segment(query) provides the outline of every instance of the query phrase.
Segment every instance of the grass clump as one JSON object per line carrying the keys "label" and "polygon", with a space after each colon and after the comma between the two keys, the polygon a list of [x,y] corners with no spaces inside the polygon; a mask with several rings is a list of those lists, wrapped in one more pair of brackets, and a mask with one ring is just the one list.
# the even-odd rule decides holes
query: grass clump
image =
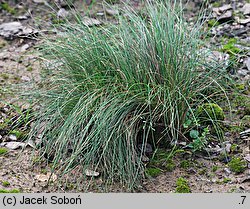
{"label": "grass clump", "polygon": [[[41,154],[48,156],[52,159],[54,167],[60,166],[65,173],[78,165],[82,165],[85,169],[90,167],[94,170],[101,171],[101,175],[112,182],[119,181],[130,188],[139,181],[144,169],[142,158],[146,151],[147,142],[152,144],[154,150],[159,143],[169,146],[175,144],[186,130],[183,126],[188,111],[193,120],[197,120],[194,111],[199,104],[210,103],[210,96],[219,95],[223,92],[223,87],[219,84],[225,74],[223,66],[219,65],[214,61],[206,61],[207,54],[200,51],[203,46],[200,30],[202,26],[198,23],[193,27],[189,27],[183,19],[181,5],[155,1],[152,3],[146,2],[147,18],[141,16],[128,7],[125,12],[126,16],[118,16],[119,25],[108,24],[98,27],[86,27],[78,16],[77,24],[66,24],[61,27],[65,35],[55,38],[45,37],[43,47],[44,59],[52,61],[57,65],[51,65],[46,78],[42,84],[43,88],[31,94],[41,106],[40,110],[35,117],[35,122],[30,133],[30,137],[35,136],[39,133],[42,139]],[[160,138],[156,140],[157,130],[161,130]],[[142,148],[138,149],[139,143]]]}
{"label": "grass clump", "polygon": [[237,173],[241,173],[246,169],[247,165],[246,161],[245,161],[238,157],[233,157],[231,161],[228,164],[229,168],[234,172]]}
{"label": "grass clump", "polygon": [[179,193],[191,193],[190,186],[189,188],[188,182],[185,178],[181,177],[177,179],[176,184],[176,191],[174,192]]}

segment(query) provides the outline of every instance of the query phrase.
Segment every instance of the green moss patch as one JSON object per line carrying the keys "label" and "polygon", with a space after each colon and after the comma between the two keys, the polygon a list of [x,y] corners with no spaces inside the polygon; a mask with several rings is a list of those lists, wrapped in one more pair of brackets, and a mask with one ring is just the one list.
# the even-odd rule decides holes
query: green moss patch
{"label": "green moss patch", "polygon": [[234,172],[237,173],[241,173],[246,169],[247,165],[246,161],[245,161],[238,157],[237,159],[237,157],[233,157],[231,161],[228,164],[229,168]]}
{"label": "green moss patch", "polygon": [[16,10],[9,5],[8,3],[4,2],[2,3],[0,3],[0,9],[4,10],[13,15],[17,14],[16,13]]}
{"label": "green moss patch", "polygon": [[20,190],[18,189],[13,189],[9,190],[5,189],[0,189],[0,193],[20,193]]}
{"label": "green moss patch", "polygon": [[8,152],[8,149],[6,148],[0,148],[0,155],[2,155]]}
{"label": "green moss patch", "polygon": [[223,110],[218,104],[212,103],[205,103],[197,108],[197,111],[198,115],[201,119],[212,120],[224,120],[225,116]]}
{"label": "green moss patch", "polygon": [[191,193],[190,186],[189,188],[188,181],[182,177],[181,177],[177,179],[176,184],[177,188],[176,186],[176,191],[174,192],[179,193]]}
{"label": "green moss patch", "polygon": [[157,176],[162,172],[161,169],[157,168],[154,168],[150,167],[152,168],[147,168],[145,171],[145,172],[147,176],[156,177]]}

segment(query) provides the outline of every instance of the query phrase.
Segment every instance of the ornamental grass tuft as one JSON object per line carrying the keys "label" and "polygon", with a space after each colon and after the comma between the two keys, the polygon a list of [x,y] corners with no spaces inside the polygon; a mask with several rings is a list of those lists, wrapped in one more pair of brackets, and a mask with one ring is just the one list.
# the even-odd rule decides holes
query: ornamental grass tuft
{"label": "ornamental grass tuft", "polygon": [[202,31],[202,22],[198,21],[193,27],[186,23],[181,5],[168,1],[160,2],[156,1],[152,2],[147,1],[145,7],[145,15],[141,15],[128,6],[117,16],[118,24],[107,23],[97,27],[87,27],[78,15],[76,23],[67,22],[61,26],[62,32],[60,36],[52,37],[46,36],[43,40],[42,50],[44,59],[52,63],[46,70],[47,74],[38,91],[31,92],[33,97],[39,103],[40,108],[35,117],[35,122],[30,133],[30,138],[38,135],[42,138],[41,155],[46,156],[53,162],[54,168],[61,168],[65,173],[78,166],[100,172],[105,181],[110,183],[119,182],[131,189],[137,184],[143,175],[144,167],[142,161],[147,145],[151,144],[154,150],[159,144],[175,145],[179,139],[184,137],[186,130],[183,125],[187,119],[187,112],[194,122],[197,117],[194,110],[204,103],[216,103],[215,96],[225,93],[221,82],[226,70],[213,59],[208,59],[207,50],[202,50],[205,46],[200,38],[204,35]]}

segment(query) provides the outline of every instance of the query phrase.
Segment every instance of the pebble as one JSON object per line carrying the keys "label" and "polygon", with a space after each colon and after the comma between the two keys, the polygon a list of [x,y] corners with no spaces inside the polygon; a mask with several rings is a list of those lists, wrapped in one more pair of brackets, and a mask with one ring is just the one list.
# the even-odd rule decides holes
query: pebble
{"label": "pebble", "polygon": [[99,20],[93,18],[85,17],[83,19],[83,23],[84,25],[89,27],[94,26],[98,26],[102,24]]}
{"label": "pebble", "polygon": [[250,70],[250,57],[248,57],[245,61],[246,66],[249,72]]}
{"label": "pebble", "polygon": [[9,139],[12,141],[17,141],[17,137],[15,135],[11,134],[10,136],[9,134]]}
{"label": "pebble", "polygon": [[248,73],[248,70],[240,69],[241,70],[237,70],[239,71],[237,72],[239,76],[245,77]]}
{"label": "pebble", "polygon": [[230,10],[226,12],[220,16],[219,15],[218,21],[222,23],[225,22],[230,21],[228,20],[232,20],[233,16],[233,12]]}
{"label": "pebble", "polygon": [[119,11],[118,10],[110,9],[106,9],[106,13],[109,15],[114,16],[119,14]]}
{"label": "pebble", "polygon": [[70,13],[63,8],[61,8],[57,13],[57,17],[62,18],[66,18],[69,14]]}

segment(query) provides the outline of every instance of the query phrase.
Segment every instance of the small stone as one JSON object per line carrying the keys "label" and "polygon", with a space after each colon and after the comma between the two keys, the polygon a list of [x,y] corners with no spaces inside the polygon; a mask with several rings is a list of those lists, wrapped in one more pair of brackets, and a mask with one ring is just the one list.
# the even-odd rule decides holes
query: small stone
{"label": "small stone", "polygon": [[9,139],[12,141],[16,141],[17,139],[18,138],[14,135],[13,134],[9,135]]}
{"label": "small stone", "polygon": [[62,18],[66,18],[69,14],[70,13],[63,8],[61,8],[57,13],[57,17]]}
{"label": "small stone", "polygon": [[110,9],[106,9],[106,12],[107,14],[112,16],[119,15],[119,11],[118,10]]}
{"label": "small stone", "polygon": [[232,9],[232,6],[229,4],[225,5],[224,5],[218,8],[218,10],[222,12]]}
{"label": "small stone", "polygon": [[0,140],[3,138],[1,134],[0,136]]}
{"label": "small stone", "polygon": [[29,44],[25,44],[21,47],[20,52],[23,52],[30,48],[30,45]]}
{"label": "small stone", "polygon": [[1,143],[0,146],[4,146],[8,148],[8,149],[15,150],[19,148],[24,148],[25,147],[25,143],[21,142],[3,142],[5,143]]}
{"label": "small stone", "polygon": [[225,149],[227,153],[230,153],[231,149],[231,144],[226,144]]}
{"label": "small stone", "polygon": [[246,66],[249,71],[250,71],[250,57],[248,57],[245,61]]}
{"label": "small stone", "polygon": [[233,16],[233,12],[230,10],[226,12],[220,16],[219,15],[218,21],[222,23],[222,22],[226,22],[230,20],[232,20]]}
{"label": "small stone", "polygon": [[83,23],[84,25],[89,27],[94,26],[98,26],[102,24],[99,20],[93,18],[85,17],[83,19]]}
{"label": "small stone", "polygon": [[247,75],[248,74],[248,70],[240,69],[242,70],[238,70],[238,74],[243,77]]}
{"label": "small stone", "polygon": [[17,19],[20,20],[27,20],[28,18],[28,16],[24,15],[20,15],[22,16],[18,16]]}
{"label": "small stone", "polygon": [[250,3],[246,3],[241,10],[242,11],[244,15],[249,15],[250,13]]}
{"label": "small stone", "polygon": [[224,168],[225,173],[227,174],[231,174],[232,173],[229,168]]}
{"label": "small stone", "polygon": [[21,79],[22,81],[27,82],[31,81],[31,79],[27,76],[22,76]]}
{"label": "small stone", "polygon": [[246,18],[248,19],[239,19],[238,22],[240,24],[245,25],[249,23],[250,23],[250,18]]}
{"label": "small stone", "polygon": [[250,154],[248,154],[243,158],[247,161],[250,162]]}
{"label": "small stone", "polygon": [[18,33],[22,28],[22,24],[19,22],[10,22],[8,23],[4,23],[0,25],[0,36],[2,36],[6,38],[8,38]]}
{"label": "small stone", "polygon": [[33,0],[34,3],[45,3],[47,1],[45,0]]}
{"label": "small stone", "polygon": [[98,177],[99,176],[99,172],[94,171],[86,169],[85,171],[85,175],[91,177]]}

